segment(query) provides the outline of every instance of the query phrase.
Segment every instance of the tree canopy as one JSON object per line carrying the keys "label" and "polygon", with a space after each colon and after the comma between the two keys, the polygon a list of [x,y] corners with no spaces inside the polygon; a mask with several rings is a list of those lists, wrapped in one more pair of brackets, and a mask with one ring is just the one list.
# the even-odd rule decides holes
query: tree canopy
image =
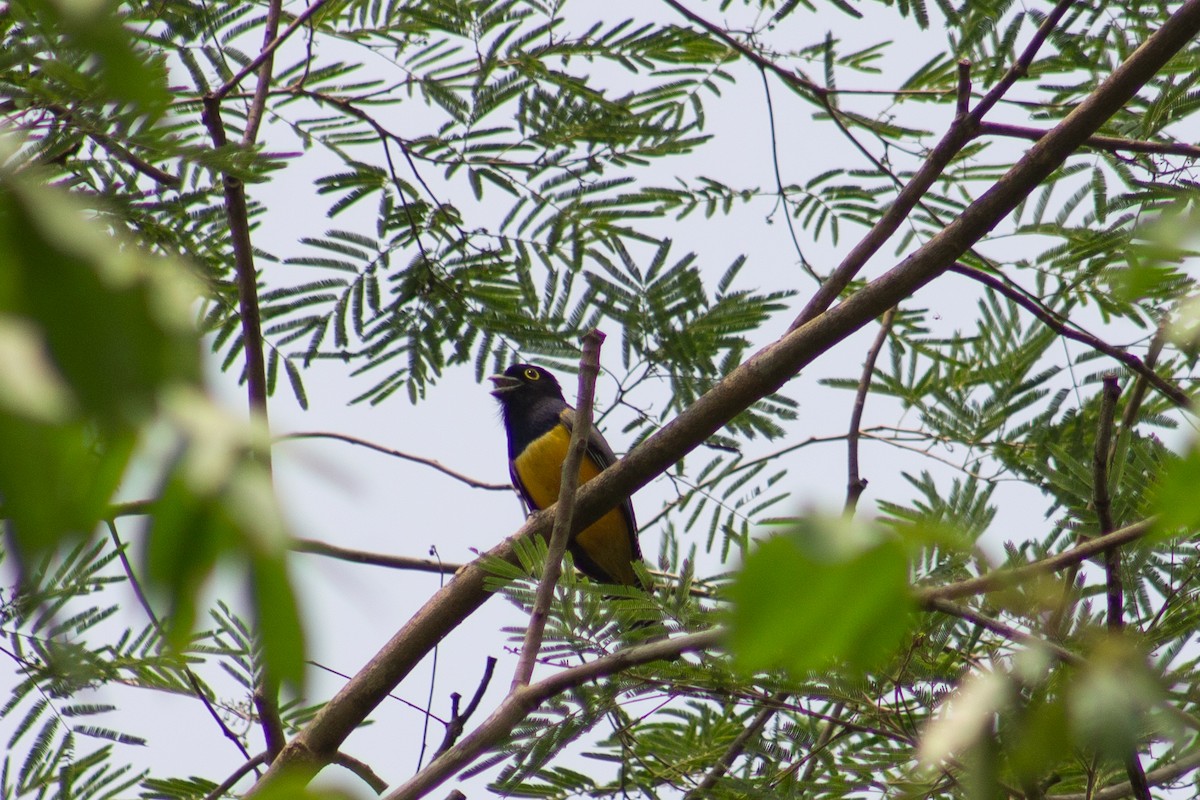
{"label": "tree canopy", "polygon": [[[1190,793],[1200,764],[1195,530],[1200,526],[1200,459],[1191,404],[1200,312],[1196,297],[1200,3],[808,0],[388,0],[79,2],[22,0],[0,6],[0,514],[2,656],[12,680],[0,712],[0,798],[443,797],[451,780],[473,793],[523,797],[881,797],[1148,798]],[[628,454],[585,487],[456,563],[426,559],[418,541],[377,538],[379,553],[296,536],[278,480],[280,405],[309,409],[314,384],[335,379],[358,408],[414,430],[445,382],[482,379],[520,360],[579,377],[580,432],[591,415]],[[392,712],[381,703],[496,593],[520,610],[521,622],[486,644],[525,656],[490,663],[473,701],[455,697],[441,748],[404,758],[358,754],[348,737]],[[329,694],[312,689],[326,639],[295,575],[297,551],[403,575],[438,572],[443,582]],[[559,563],[565,539],[636,491],[652,592],[595,584]],[[151,706],[108,702],[108,689],[186,696],[207,712],[194,775],[138,765],[141,740],[123,721]],[[395,491],[417,505],[453,479],[480,494],[508,489],[445,466],[446,452],[421,452],[328,429],[314,406],[311,436],[372,448],[429,469]],[[473,525],[456,503],[437,504],[442,543]],[[233,773],[211,770],[205,749],[234,747],[242,765]],[[221,379],[242,393],[248,415],[213,399]],[[345,791],[311,782],[320,771],[352,775]],[[481,703],[516,663],[512,689]]]}

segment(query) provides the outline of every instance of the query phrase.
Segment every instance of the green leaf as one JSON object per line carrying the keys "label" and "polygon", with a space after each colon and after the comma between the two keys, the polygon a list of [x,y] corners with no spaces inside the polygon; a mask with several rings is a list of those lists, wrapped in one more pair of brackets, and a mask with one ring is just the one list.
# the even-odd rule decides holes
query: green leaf
{"label": "green leaf", "polygon": [[1151,671],[1144,655],[1129,639],[1107,635],[1098,641],[1075,680],[1069,685],[1067,703],[1068,718],[1075,741],[1117,761],[1122,761],[1137,748],[1144,734],[1148,715],[1165,696],[1158,679]]}
{"label": "green leaf", "polygon": [[1166,467],[1156,492],[1153,507],[1158,517],[1158,528],[1164,532],[1180,528],[1191,528],[1200,523],[1200,494],[1196,491],[1200,483],[1200,448],[1193,446],[1184,457],[1171,460]]}
{"label": "green leaf", "polygon": [[303,685],[305,658],[304,634],[296,601],[287,573],[286,552],[253,559],[251,576],[255,606],[258,620],[258,633],[268,671],[273,679],[299,688]]}
{"label": "green leaf", "polygon": [[748,670],[782,667],[796,675],[837,665],[863,670],[884,662],[912,627],[914,604],[908,581],[908,561],[903,543],[884,534],[879,528],[837,518],[805,518],[789,532],[766,539],[751,555],[729,591],[734,602],[730,641],[737,661]]}

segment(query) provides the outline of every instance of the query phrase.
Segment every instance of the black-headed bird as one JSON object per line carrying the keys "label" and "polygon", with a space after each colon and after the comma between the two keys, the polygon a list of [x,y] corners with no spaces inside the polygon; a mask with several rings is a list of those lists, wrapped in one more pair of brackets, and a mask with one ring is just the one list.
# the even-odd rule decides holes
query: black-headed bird
{"label": "black-headed bird", "polygon": [[[495,385],[491,393],[500,401],[508,445],[508,463],[513,484],[529,510],[542,510],[558,501],[563,465],[568,450],[576,412],[564,399],[561,387],[553,375],[538,366],[517,364],[488,379]],[[637,537],[637,527],[631,500],[627,499],[569,540],[568,547],[577,568],[592,579],[602,582],[649,588],[640,582],[632,564],[642,559]],[[581,485],[593,478],[617,459],[598,429],[592,427],[578,477]]]}

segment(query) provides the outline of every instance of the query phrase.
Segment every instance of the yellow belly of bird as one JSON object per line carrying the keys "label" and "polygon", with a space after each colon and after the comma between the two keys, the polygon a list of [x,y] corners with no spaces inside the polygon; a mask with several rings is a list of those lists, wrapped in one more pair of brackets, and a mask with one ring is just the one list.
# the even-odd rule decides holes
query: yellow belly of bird
{"label": "yellow belly of bird", "polygon": [[[529,445],[515,459],[516,472],[537,509],[543,509],[557,502],[561,486],[562,466],[569,448],[570,434],[565,427],[559,425]],[[612,509],[598,521],[579,533],[574,540],[601,569],[618,582],[627,585],[635,585],[637,580],[631,565],[632,555],[627,527],[619,509]],[[580,467],[579,480],[581,485],[600,474],[596,466],[585,454]]]}

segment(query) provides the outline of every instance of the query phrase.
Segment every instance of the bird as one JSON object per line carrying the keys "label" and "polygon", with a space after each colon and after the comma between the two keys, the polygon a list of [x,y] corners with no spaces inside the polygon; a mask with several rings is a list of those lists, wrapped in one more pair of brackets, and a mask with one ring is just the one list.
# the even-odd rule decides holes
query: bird
{"label": "bird", "polygon": [[[519,363],[488,379],[494,386],[491,394],[499,401],[507,439],[508,464],[513,484],[528,510],[541,510],[557,502],[561,485],[562,467],[568,451],[576,411],[565,401],[560,384],[550,372],[534,365]],[[651,589],[639,579],[632,562],[642,560],[632,502],[627,496],[622,503],[570,539],[568,545],[576,567],[587,576],[599,582]],[[611,448],[594,426],[590,431],[585,454],[580,467],[580,485],[592,479],[617,459]]]}

